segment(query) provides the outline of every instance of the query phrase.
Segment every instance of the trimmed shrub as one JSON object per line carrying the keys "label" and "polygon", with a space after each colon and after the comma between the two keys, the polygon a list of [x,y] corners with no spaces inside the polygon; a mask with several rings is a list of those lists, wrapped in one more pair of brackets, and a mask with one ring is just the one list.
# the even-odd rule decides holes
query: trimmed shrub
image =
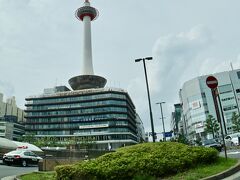
{"label": "trimmed shrub", "polygon": [[59,166],[55,167],[55,171],[57,172],[57,179],[66,180],[71,180],[73,176],[73,174],[75,174],[76,167],[75,169],[73,165],[62,165],[64,166]]}
{"label": "trimmed shrub", "polygon": [[118,149],[117,151],[112,153],[106,154],[96,159],[70,166],[62,166],[56,168],[57,179],[62,180],[75,179],[90,180],[97,179],[95,180],[108,179],[132,179],[137,176],[144,176],[163,177],[169,175],[178,173],[194,167],[199,164],[204,164],[211,163],[216,161],[218,157],[218,151],[214,149],[210,148],[200,147],[193,147],[179,143],[173,142],[163,142],[161,143],[147,143],[130,146]]}

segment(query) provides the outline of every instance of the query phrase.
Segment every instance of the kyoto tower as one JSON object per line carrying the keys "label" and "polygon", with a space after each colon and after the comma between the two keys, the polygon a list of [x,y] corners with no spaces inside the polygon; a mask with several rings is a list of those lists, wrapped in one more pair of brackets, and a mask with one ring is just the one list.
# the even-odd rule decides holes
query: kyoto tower
{"label": "kyoto tower", "polygon": [[82,70],[82,75],[76,76],[69,79],[69,83],[73,90],[77,90],[95,88],[103,88],[105,85],[107,81],[106,79],[100,76],[94,75],[92,59],[92,53],[91,32],[91,21],[95,20],[98,16],[98,10],[91,6],[89,0],[85,0],[84,5],[84,6],[77,9],[75,14],[78,20],[82,21],[83,23],[83,54],[82,59],[83,57]]}

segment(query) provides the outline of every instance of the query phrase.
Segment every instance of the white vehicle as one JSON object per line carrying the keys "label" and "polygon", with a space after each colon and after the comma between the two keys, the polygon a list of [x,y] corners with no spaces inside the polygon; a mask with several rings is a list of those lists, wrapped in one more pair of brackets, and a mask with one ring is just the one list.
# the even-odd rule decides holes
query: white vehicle
{"label": "white vehicle", "polygon": [[228,135],[225,137],[226,146],[239,146],[239,142],[240,138],[239,140],[240,136],[240,133],[236,133]]}
{"label": "white vehicle", "polygon": [[16,164],[23,165],[21,166],[25,167],[29,165],[34,165],[38,164],[39,160],[43,159],[42,158],[32,152],[28,150],[21,150],[23,149],[19,150],[12,151],[3,155],[3,163],[9,165]]}

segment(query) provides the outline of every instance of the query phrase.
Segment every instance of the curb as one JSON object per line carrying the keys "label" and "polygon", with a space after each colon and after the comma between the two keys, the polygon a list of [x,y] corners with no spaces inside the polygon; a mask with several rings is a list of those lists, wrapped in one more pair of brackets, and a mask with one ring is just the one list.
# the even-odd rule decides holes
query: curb
{"label": "curb", "polygon": [[12,180],[21,180],[20,176],[21,178],[21,176],[29,174],[35,172],[39,172],[37,169],[36,171],[28,172],[22,174],[16,175],[14,179]]}
{"label": "curb", "polygon": [[[32,172],[27,172],[29,173],[25,173],[17,175],[7,176],[3,178],[0,179],[2,180],[21,180],[20,177],[20,176],[25,175],[30,173]],[[34,172],[38,172],[38,170],[36,171],[32,171]]]}
{"label": "curb", "polygon": [[226,178],[238,172],[239,170],[240,172],[240,159],[237,164],[231,168],[227,170],[217,174],[204,178],[200,179],[203,180],[218,180]]}

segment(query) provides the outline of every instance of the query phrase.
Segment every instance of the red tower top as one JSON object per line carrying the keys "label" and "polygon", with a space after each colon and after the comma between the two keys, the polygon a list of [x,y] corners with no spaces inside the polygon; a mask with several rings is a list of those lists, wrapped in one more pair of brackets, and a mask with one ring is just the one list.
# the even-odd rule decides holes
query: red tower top
{"label": "red tower top", "polygon": [[98,17],[98,13],[99,14],[97,9],[93,7],[90,6],[90,4],[89,0],[85,0],[84,6],[79,8],[80,9],[77,9],[75,14],[77,18],[78,19],[82,21],[84,20],[82,19],[86,16],[89,16],[91,19],[91,21],[96,19]]}

